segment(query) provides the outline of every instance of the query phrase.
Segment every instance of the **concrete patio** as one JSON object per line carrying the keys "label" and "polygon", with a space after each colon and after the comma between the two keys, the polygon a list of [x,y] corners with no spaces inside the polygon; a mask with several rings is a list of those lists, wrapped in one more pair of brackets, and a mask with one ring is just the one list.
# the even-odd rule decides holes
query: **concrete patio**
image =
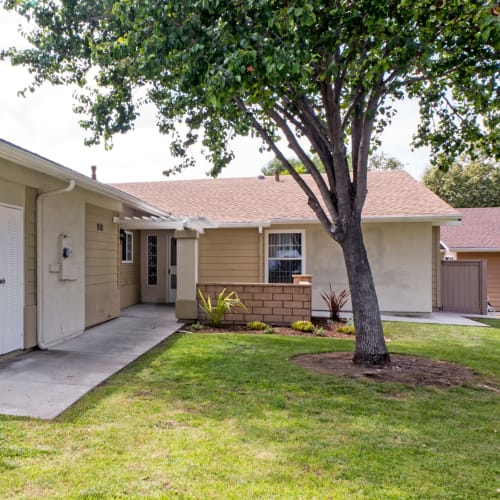
{"label": "concrete patio", "polygon": [[0,363],[0,414],[53,419],[92,389],[167,338],[180,328],[181,324],[176,321],[173,306],[145,304],[133,306],[123,310],[121,317],[92,328],[78,337],[61,343],[50,350],[44,351],[36,350]]}

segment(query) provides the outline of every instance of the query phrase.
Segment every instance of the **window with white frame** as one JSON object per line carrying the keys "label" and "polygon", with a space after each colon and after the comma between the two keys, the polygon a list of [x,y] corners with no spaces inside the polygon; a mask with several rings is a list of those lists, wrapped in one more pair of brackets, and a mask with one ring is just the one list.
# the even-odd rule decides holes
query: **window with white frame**
{"label": "window with white frame", "polygon": [[133,233],[129,231],[122,230],[120,235],[121,245],[121,257],[122,263],[133,263]]}
{"label": "window with white frame", "polygon": [[267,232],[266,245],[266,267],[265,274],[266,282],[271,283],[293,283],[292,275],[297,274],[304,274],[305,270],[305,234],[303,230],[297,231],[271,231]]}

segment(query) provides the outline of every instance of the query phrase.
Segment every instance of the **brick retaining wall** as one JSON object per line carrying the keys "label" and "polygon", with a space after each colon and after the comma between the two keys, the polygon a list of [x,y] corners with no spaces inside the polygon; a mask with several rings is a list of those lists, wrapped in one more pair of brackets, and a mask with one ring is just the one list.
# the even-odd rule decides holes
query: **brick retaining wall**
{"label": "brick retaining wall", "polygon": [[[205,297],[210,296],[213,304],[221,290],[225,288],[227,293],[235,291],[249,312],[238,312],[224,315],[223,323],[245,323],[249,321],[262,321],[269,324],[282,325],[287,325],[294,321],[311,319],[311,284],[274,284],[252,283],[199,283],[198,287]],[[206,321],[206,315],[199,308],[199,321]]]}

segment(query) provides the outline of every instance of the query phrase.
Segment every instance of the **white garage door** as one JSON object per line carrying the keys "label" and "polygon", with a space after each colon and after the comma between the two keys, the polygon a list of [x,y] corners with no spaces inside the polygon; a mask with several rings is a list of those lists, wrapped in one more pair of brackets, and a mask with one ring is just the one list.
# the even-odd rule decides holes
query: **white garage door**
{"label": "white garage door", "polygon": [[0,355],[23,348],[23,256],[22,233],[22,209],[14,208],[0,205],[0,328]]}

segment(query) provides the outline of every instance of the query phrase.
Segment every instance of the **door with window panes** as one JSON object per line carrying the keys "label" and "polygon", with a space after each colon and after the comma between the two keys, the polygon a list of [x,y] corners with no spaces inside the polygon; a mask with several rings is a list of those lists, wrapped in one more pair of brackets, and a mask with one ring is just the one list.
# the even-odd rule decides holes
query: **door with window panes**
{"label": "door with window panes", "polygon": [[141,256],[142,292],[142,302],[147,303],[166,303],[167,299],[166,295],[167,285],[167,236],[165,231],[144,231],[141,236],[141,246],[142,244]]}
{"label": "door with window panes", "polygon": [[168,235],[168,278],[167,276],[168,283],[168,289],[167,293],[168,299],[168,303],[175,303],[176,299],[177,283],[177,239],[172,235]]}

